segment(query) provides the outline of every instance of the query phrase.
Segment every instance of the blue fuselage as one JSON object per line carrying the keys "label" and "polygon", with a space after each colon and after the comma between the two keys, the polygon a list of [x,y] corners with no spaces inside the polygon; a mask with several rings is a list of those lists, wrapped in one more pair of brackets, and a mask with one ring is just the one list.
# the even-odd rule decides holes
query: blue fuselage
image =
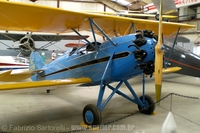
{"label": "blue fuselage", "polygon": [[[154,48],[156,44],[156,40],[152,38],[146,38],[147,43],[144,45],[139,47],[140,50],[146,51],[147,56],[141,61],[137,61],[134,52],[138,50],[138,48],[134,46],[129,47],[129,45],[133,44],[133,40],[136,40],[135,34],[131,34],[126,36],[114,38],[112,40],[116,45],[116,46],[108,40],[100,45],[98,50],[87,51],[87,46],[77,49],[74,53],[70,53],[71,51],[66,52],[66,53],[42,68],[45,71],[41,74],[35,75],[35,80],[43,80],[64,79],[69,78],[88,77],[92,79],[92,84],[98,84],[102,79],[105,70],[107,70],[104,80],[108,83],[112,82],[117,81],[128,79],[143,73],[143,70],[138,65],[150,61],[154,62],[155,57]],[[107,69],[106,68],[110,58],[114,51],[114,55]]]}

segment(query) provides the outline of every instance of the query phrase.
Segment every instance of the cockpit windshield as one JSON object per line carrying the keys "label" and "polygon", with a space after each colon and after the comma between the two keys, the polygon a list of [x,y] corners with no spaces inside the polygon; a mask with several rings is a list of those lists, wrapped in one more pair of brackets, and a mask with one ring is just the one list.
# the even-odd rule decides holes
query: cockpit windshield
{"label": "cockpit windshield", "polygon": [[[65,53],[68,54],[70,56],[76,53],[77,54],[82,54],[80,55],[85,54],[92,53],[96,51],[95,46],[95,42],[90,43],[92,44],[88,44],[88,43],[79,48],[75,47],[72,48]],[[98,47],[102,44],[98,42],[97,42]]]}

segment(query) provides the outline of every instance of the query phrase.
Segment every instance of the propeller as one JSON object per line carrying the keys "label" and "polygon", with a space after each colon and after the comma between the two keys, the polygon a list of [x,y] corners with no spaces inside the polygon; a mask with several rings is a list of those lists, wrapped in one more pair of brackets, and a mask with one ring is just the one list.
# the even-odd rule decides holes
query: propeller
{"label": "propeller", "polygon": [[21,47],[23,46],[30,50],[34,50],[33,49],[31,45],[35,45],[32,43],[34,43],[33,39],[31,37],[32,33],[30,34],[26,34],[24,37],[20,39],[20,43],[16,44],[13,44],[13,46],[20,46],[18,47],[22,46]]}
{"label": "propeller", "polygon": [[19,43],[15,44],[12,45],[14,46],[18,46],[21,53],[25,56],[29,56],[31,52],[31,51],[35,50],[35,45],[34,41],[31,37],[32,33],[31,34],[27,34],[23,37],[20,39]]}
{"label": "propeller", "polygon": [[163,63],[164,47],[162,43],[163,43],[162,38],[162,10],[163,0],[160,0],[160,8],[159,21],[158,36],[158,40],[157,44],[155,48],[155,87],[156,97],[156,101],[159,101],[161,97],[162,81],[162,75]]}

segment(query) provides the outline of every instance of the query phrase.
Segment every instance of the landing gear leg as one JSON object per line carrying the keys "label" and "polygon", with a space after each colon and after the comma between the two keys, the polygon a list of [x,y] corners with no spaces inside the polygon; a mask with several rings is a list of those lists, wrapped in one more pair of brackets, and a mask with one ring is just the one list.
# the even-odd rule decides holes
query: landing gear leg
{"label": "landing gear leg", "polygon": [[[101,124],[102,119],[101,112],[105,107],[111,99],[116,93],[130,101],[137,104],[139,109],[141,113],[148,114],[152,114],[155,108],[155,105],[152,98],[149,96],[144,94],[144,89],[143,91],[143,95],[139,98],[132,87],[128,81],[129,80],[123,80],[125,81],[120,81],[116,87],[114,87],[108,84],[104,84],[100,87],[98,99],[97,104],[97,106],[90,104],[87,105],[83,110],[83,119],[86,125],[97,125]],[[131,97],[119,90],[119,89],[123,83],[125,84],[131,93],[133,97]],[[106,87],[107,87],[112,90],[111,94],[102,102],[103,97],[104,93]],[[144,87],[144,78],[143,80],[143,89]]]}
{"label": "landing gear leg", "polygon": [[149,115],[153,113],[155,109],[155,105],[153,100],[150,96],[146,95],[145,94],[145,76],[143,73],[143,81],[142,79],[143,87],[143,94],[139,99],[141,100],[142,104],[138,104],[138,108],[140,112],[145,114],[149,114]]}
{"label": "landing gear leg", "polygon": [[[90,125],[100,125],[102,121],[102,117],[101,112],[105,107],[111,99],[121,86],[123,82],[124,81],[120,81],[116,87],[115,88],[109,85],[104,84],[100,87],[99,94],[97,102],[97,106],[90,104],[86,105],[84,109],[83,110],[83,119],[85,124]],[[113,89],[113,91],[107,98],[104,102],[102,102],[104,93],[105,91],[106,85],[109,88]]]}

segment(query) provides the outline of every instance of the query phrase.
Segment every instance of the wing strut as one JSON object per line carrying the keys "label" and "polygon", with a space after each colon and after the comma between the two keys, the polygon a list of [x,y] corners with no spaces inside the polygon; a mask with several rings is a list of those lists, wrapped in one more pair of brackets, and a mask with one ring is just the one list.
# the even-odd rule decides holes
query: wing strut
{"label": "wing strut", "polygon": [[74,32],[87,42],[90,43],[90,41],[89,41],[77,31],[73,28],[71,28]]}
{"label": "wing strut", "polygon": [[177,40],[180,29],[180,27],[179,27],[176,35],[175,38],[172,48],[168,57],[167,63],[166,63],[167,65],[170,60],[171,56],[171,55],[174,49],[176,43],[176,39]]}
{"label": "wing strut", "polygon": [[133,22],[132,24],[131,22],[131,26],[129,30],[128,34],[131,34],[132,29],[134,32],[135,33],[136,33],[136,29]]}
{"label": "wing strut", "polygon": [[[114,49],[110,57],[105,69],[103,75],[101,79],[101,82],[99,92],[97,104],[97,107],[100,107],[101,105],[102,100],[103,96],[102,94],[104,93],[105,87],[104,80],[105,78],[109,67],[112,62],[113,57],[115,53],[116,47],[114,47]],[[99,108],[100,110],[102,109],[100,108]]]}
{"label": "wing strut", "polygon": [[101,28],[90,18],[89,17],[90,22],[95,25],[95,26],[107,39],[108,40],[115,46],[118,45],[116,43],[111,40]]}
{"label": "wing strut", "polygon": [[94,29],[92,23],[93,23],[91,19],[89,19],[90,25],[92,32],[95,44],[95,48],[98,52],[98,44],[97,43],[95,34]]}

